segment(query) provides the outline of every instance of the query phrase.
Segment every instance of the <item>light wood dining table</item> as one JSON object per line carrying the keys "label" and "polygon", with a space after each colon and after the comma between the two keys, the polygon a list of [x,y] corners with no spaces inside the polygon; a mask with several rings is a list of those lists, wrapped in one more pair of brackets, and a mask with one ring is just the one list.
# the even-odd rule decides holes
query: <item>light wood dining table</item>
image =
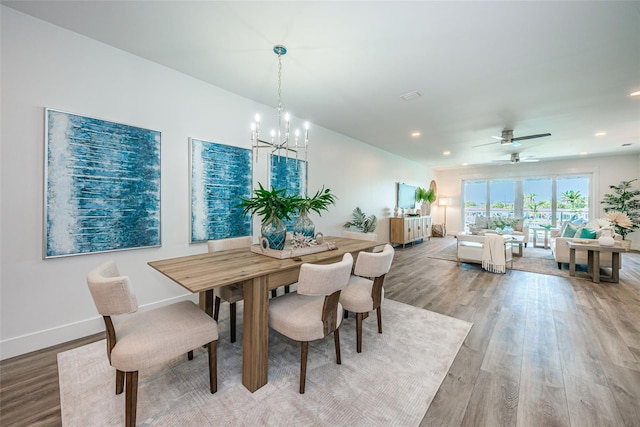
{"label": "light wood dining table", "polygon": [[337,249],[286,259],[279,259],[256,253],[247,248],[221,251],[148,262],[150,266],[191,292],[203,295],[207,313],[212,316],[213,296],[213,288],[238,283],[242,284],[244,293],[243,316],[242,383],[249,391],[254,392],[268,383],[268,311],[269,291],[278,287],[295,283],[298,278],[300,267],[303,263],[323,264],[337,262],[348,252],[352,254],[355,261],[359,252],[369,250],[384,243],[327,236],[324,242],[334,242]]}

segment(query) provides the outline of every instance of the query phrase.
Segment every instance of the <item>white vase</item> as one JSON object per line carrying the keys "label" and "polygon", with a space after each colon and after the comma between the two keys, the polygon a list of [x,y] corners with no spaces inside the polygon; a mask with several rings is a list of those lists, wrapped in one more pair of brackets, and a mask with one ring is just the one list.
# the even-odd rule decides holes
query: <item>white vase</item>
{"label": "white vase", "polygon": [[601,236],[598,240],[599,245],[604,246],[612,246],[616,243],[612,235],[612,230],[608,229],[602,229],[601,232]]}

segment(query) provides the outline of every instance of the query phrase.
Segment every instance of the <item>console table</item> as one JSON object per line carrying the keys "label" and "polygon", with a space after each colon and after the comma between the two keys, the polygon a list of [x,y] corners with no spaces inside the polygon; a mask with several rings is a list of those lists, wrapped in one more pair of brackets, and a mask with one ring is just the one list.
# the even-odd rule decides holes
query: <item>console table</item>
{"label": "console table", "polygon": [[430,238],[431,234],[431,216],[417,216],[413,217],[396,217],[390,218],[390,242],[403,245],[404,248],[407,244],[412,244],[419,240],[421,241],[425,238]]}
{"label": "console table", "polygon": [[[601,246],[594,239],[593,243],[567,242],[570,250],[570,259],[569,264],[570,272],[570,276],[575,276],[576,270],[576,265],[575,261],[576,257],[575,250],[586,250],[588,254],[588,263],[587,267],[588,273],[594,283],[600,283],[601,281],[615,283],[619,283],[620,254],[622,252],[627,250],[620,245],[608,246]],[[600,276],[600,252],[612,252],[612,262],[611,275],[607,277]]]}

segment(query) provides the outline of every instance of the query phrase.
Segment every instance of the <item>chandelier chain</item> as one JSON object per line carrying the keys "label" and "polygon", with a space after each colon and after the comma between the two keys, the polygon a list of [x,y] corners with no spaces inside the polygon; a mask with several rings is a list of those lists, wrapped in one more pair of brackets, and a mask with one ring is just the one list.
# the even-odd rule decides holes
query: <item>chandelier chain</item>
{"label": "chandelier chain", "polygon": [[281,72],[282,66],[281,57],[281,53],[278,53],[278,132],[280,135],[281,127],[281,120],[282,106],[281,83]]}

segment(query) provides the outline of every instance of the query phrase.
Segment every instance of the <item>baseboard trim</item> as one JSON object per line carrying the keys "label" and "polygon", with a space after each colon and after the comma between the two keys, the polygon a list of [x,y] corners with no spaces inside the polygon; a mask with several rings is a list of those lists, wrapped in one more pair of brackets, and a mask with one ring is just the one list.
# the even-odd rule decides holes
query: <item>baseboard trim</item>
{"label": "baseboard trim", "polygon": [[[104,331],[104,323],[101,315],[96,317],[24,335],[0,341],[0,360],[4,360],[10,358],[23,355],[28,353],[88,336]],[[197,296],[191,294],[187,294],[182,296],[172,298],[140,306],[139,310],[144,311],[184,300],[189,300],[196,301]]]}

